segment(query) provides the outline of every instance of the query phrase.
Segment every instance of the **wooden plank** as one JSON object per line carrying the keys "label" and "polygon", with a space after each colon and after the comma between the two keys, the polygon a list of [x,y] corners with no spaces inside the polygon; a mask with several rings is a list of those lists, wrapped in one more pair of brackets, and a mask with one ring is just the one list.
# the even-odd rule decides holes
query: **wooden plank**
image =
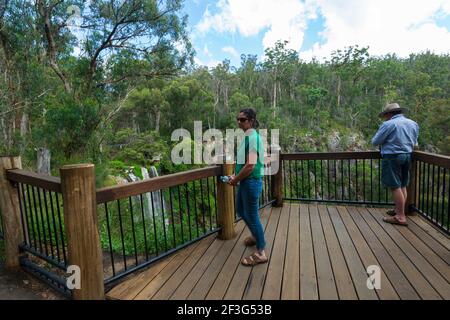
{"label": "wooden plank", "polygon": [[[188,274],[197,274],[199,278],[211,260],[221,248],[224,242],[216,237],[216,234],[211,236],[212,241],[209,245],[202,248],[198,247],[183,263],[178,269],[156,293],[151,299],[154,300],[167,300],[178,287]],[[195,283],[197,282],[193,282],[192,287]]]}
{"label": "wooden plank", "polygon": [[[264,264],[252,269],[242,299],[247,300],[260,300],[263,292],[268,268],[270,263],[270,260],[269,263]],[[281,208],[273,208],[267,225],[266,232],[266,241],[267,245],[266,249],[266,253],[271,261],[273,250],[273,246],[276,235],[276,232],[281,214]]]}
{"label": "wooden plank", "polygon": [[139,272],[131,274],[124,280],[112,288],[107,294],[107,299],[116,299],[118,300],[125,299],[125,294],[132,292],[140,292],[147,284],[149,282],[176,256],[181,252],[179,251],[153,264],[147,268]]}
{"label": "wooden plank", "polygon": [[[232,251],[210,289],[205,299],[210,300],[222,300],[225,294],[239,263],[246,248],[244,245],[235,245]],[[243,242],[246,237],[250,236],[250,231],[246,227],[240,236],[238,243]]]}
{"label": "wooden plank", "polygon": [[222,173],[222,169],[219,165],[210,167],[186,171],[181,172],[130,183],[123,185],[114,186],[102,188],[97,190],[97,203],[103,203],[132,196],[134,196],[174,186],[181,185],[188,182],[219,175]]}
{"label": "wooden plank", "polygon": [[174,300],[204,300],[208,292],[221,270],[234,247],[237,245],[245,226],[243,219],[236,225],[235,229],[237,235],[234,239],[225,241],[225,242],[221,249],[210,263],[205,271],[201,275],[200,279],[197,279],[198,275],[195,273],[188,275],[170,298]]}
{"label": "wooden plank", "polygon": [[[374,265],[379,266],[380,264],[372,252],[371,249],[358,229],[356,225],[350,216],[349,212],[346,207],[338,206],[337,208],[343,222],[363,263],[366,270],[368,266]],[[383,283],[380,289],[377,289],[376,292],[381,300],[398,300],[399,297],[395,290],[384,271],[381,267],[381,279],[387,279]]]}
{"label": "wooden plank", "polygon": [[409,219],[414,223],[421,228],[428,234],[432,237],[443,246],[446,250],[450,251],[450,237],[446,235],[435,227],[424,218],[419,215],[414,215],[412,216],[408,216]]}
{"label": "wooden plank", "polygon": [[440,295],[436,291],[428,282],[417,268],[414,263],[412,263],[398,245],[392,241],[388,234],[371,215],[367,208],[357,208],[363,218],[376,235],[380,241],[387,250],[412,285],[413,287],[422,299],[441,299]]}
{"label": "wooden plank", "polygon": [[312,238],[310,222],[308,205],[302,204],[301,203],[299,212],[300,228],[300,299],[316,300],[319,298],[318,294],[317,279],[315,265],[315,261]]}
{"label": "wooden plank", "polygon": [[142,272],[132,283],[130,278],[130,284],[128,288],[124,289],[119,299],[126,300],[132,300],[150,283],[168,266],[172,264],[174,260],[179,262],[185,259],[186,254],[190,254],[199,244],[199,242],[197,242],[192,245],[185,248],[162,260],[161,262],[161,266],[157,265],[148,269]]}
{"label": "wooden plank", "polygon": [[[450,284],[450,271],[449,264],[442,259],[433,251],[426,245],[426,241],[420,238],[409,228],[404,228],[400,226],[394,226],[410,244],[438,271],[446,280]],[[380,209],[377,210],[382,214],[381,213]]]}
{"label": "wooden plank", "polygon": [[195,265],[186,277],[180,284],[173,294],[170,298],[172,300],[185,300],[189,295],[194,287],[208,267],[211,263],[211,262],[218,253],[222,247],[225,242],[217,239],[208,249],[202,257],[198,259]]}
{"label": "wooden plank", "polygon": [[281,296],[281,290],[286,248],[287,232],[289,217],[290,206],[287,205],[282,208],[280,217],[272,250],[262,295],[262,300],[278,300]]}
{"label": "wooden plank", "polygon": [[144,300],[148,300],[167,280],[179,267],[189,255],[191,255],[193,251],[205,241],[209,241],[209,238],[206,238],[198,242],[181,250],[151,281],[145,281],[146,285],[140,291],[127,292],[127,299]]}
{"label": "wooden plank", "polygon": [[336,284],[340,300],[354,300],[358,299],[349,271],[336,235],[327,210],[325,206],[319,206],[318,209],[328,249],[330,259],[333,269]]}
{"label": "wooden plank", "polygon": [[408,257],[421,272],[422,274],[439,294],[446,300],[450,299],[450,285],[433,267],[401,234],[393,225],[382,222],[381,219],[383,216],[379,210],[372,208],[368,209],[372,216],[380,225],[383,224],[382,226],[389,235]]}
{"label": "wooden plank", "polygon": [[18,169],[6,170],[6,178],[9,180],[29,185],[41,188],[50,191],[61,193],[61,181],[60,177],[48,176],[29,171]]}
{"label": "wooden plank", "polygon": [[[243,293],[246,287],[251,271],[254,268],[252,267],[245,266],[239,263],[235,273],[234,274],[223,300],[233,300],[242,299]],[[261,218],[261,222],[264,230],[264,232],[267,226],[268,216],[266,213],[268,208],[266,207],[264,211],[266,211]],[[246,257],[256,251],[256,247],[247,247],[244,253],[243,257]],[[262,266],[260,265],[253,267],[255,268],[259,268]],[[267,244],[267,238],[266,241]]]}
{"label": "wooden plank", "polygon": [[414,151],[413,156],[414,160],[421,161],[427,163],[428,163],[439,166],[445,168],[450,169],[450,157],[442,155],[434,154],[426,152],[418,151]]}
{"label": "wooden plank", "polygon": [[331,264],[321,223],[319,215],[318,206],[316,205],[309,205],[309,211],[314,252],[316,265],[318,292],[319,299],[324,300],[338,300],[338,294]]}
{"label": "wooden plank", "polygon": [[282,300],[299,300],[300,296],[300,259],[299,252],[300,254],[299,219],[299,212],[300,208],[298,204],[290,204],[290,210],[287,245],[286,250],[286,255],[283,278],[281,297]]}
{"label": "wooden plank", "polygon": [[449,265],[450,265],[450,251],[448,250],[439,242],[428,233],[416,224],[410,220],[409,221],[408,229],[416,235],[420,239],[435,253]]}
{"label": "wooden plank", "polygon": [[[246,248],[245,246],[236,245],[228,258],[219,274],[207,295],[205,299],[223,299],[226,292],[238,265],[239,265],[244,252]],[[248,228],[246,228],[242,234],[239,242],[243,242],[245,238],[250,235]],[[272,209],[275,210],[282,210],[280,209]]]}
{"label": "wooden plank", "polygon": [[[375,234],[360,214],[359,208],[349,207],[350,216],[353,220],[370,247],[378,261],[380,267],[387,277],[386,279],[391,282],[400,298],[403,300],[419,300],[420,298],[413,287],[405,276],[402,271],[397,265],[393,258],[379,240]],[[382,277],[381,282],[382,287],[385,281]],[[367,214],[369,213],[362,212],[362,214]]]}
{"label": "wooden plank", "polygon": [[324,152],[316,153],[312,152],[304,153],[289,153],[291,154],[285,153],[281,154],[281,159],[284,160],[333,160],[356,159],[380,159],[381,157],[380,153],[375,151],[370,151],[368,152],[364,151],[360,152],[358,151],[356,152]]}
{"label": "wooden plank", "polygon": [[328,209],[329,214],[332,221],[341,246],[345,258],[357,292],[358,296],[360,300],[372,300],[379,299],[375,291],[368,288],[367,283],[368,275],[366,271],[366,268],[362,262],[354,245],[340,217],[336,207],[329,206]]}

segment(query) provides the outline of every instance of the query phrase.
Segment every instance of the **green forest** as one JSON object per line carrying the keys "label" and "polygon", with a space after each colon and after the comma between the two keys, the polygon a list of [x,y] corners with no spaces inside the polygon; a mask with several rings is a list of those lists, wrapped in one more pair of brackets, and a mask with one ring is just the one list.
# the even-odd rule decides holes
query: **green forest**
{"label": "green forest", "polygon": [[287,48],[287,42],[281,41],[266,50],[263,59],[251,53],[242,53],[240,66],[233,67],[227,59],[213,68],[194,65],[195,52],[190,41],[187,25],[189,17],[182,14],[183,1],[177,0],[94,1],[88,11],[83,11],[83,23],[76,27],[70,25],[70,6],[83,7],[83,1],[38,0],[34,1],[11,0],[0,3],[0,154],[21,155],[23,167],[57,176],[63,164],[88,162],[96,164],[97,186],[114,184],[108,176],[121,174],[124,167],[154,165],[162,175],[194,167],[174,164],[170,160],[170,150],[176,142],[171,142],[171,134],[175,129],[183,128],[193,132],[195,121],[202,121],[204,129],[215,128],[222,130],[236,127],[236,116],[240,109],[251,106],[256,109],[261,128],[280,130],[280,142],[283,152],[375,150],[369,142],[381,122],[377,115],[387,102],[396,102],[409,109],[408,116],[420,124],[419,150],[450,155],[450,56],[424,52],[402,58],[395,55],[371,56],[368,47],[351,46],[336,51],[325,61],[302,61],[296,51]]}

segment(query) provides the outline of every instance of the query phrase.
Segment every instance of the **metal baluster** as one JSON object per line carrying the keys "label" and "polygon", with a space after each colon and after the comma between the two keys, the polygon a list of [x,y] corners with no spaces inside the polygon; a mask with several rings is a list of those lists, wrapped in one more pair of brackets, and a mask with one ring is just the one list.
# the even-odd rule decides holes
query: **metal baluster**
{"label": "metal baluster", "polygon": [[196,189],[195,181],[196,180],[192,181],[193,188],[193,192],[194,196],[193,195],[194,201],[194,205],[195,221],[196,225],[197,237],[199,237],[199,230],[198,217],[197,206]]}
{"label": "metal baluster", "polygon": [[432,169],[431,192],[431,218],[432,220],[435,219],[437,223],[437,217],[438,216],[434,217],[434,192],[435,186],[434,182],[435,172],[435,167],[433,164]]}
{"label": "metal baluster", "polygon": [[172,188],[170,186],[169,189],[169,195],[170,207],[172,220],[172,224],[173,242],[173,246],[175,249],[176,245],[176,237],[175,226],[175,222],[173,206]]}
{"label": "metal baluster", "polygon": [[139,196],[140,198],[141,212],[143,227],[144,242],[146,261],[150,260],[149,259],[148,253],[147,236],[145,220],[145,216],[143,199],[143,195],[141,193]]}
{"label": "metal baluster", "polygon": [[209,218],[210,226],[209,224],[209,229],[210,231],[213,230],[212,219],[211,203],[210,198],[210,192],[209,183],[210,177],[208,177],[207,179],[206,177],[207,190],[208,200]]}
{"label": "metal baluster", "polygon": [[[35,198],[34,187],[31,187],[32,193],[34,210],[36,221],[36,227],[38,235],[40,252],[43,252],[41,235],[40,232],[38,215],[37,211],[36,202]],[[28,188],[28,185],[27,186]]]}
{"label": "metal baluster", "polygon": [[157,228],[156,227],[157,222],[155,218],[155,213],[153,196],[153,192],[150,192],[151,201],[152,213],[152,219],[154,232],[155,240],[155,246],[156,256],[158,256],[159,255],[158,244]]}
{"label": "metal baluster", "polygon": [[125,242],[123,230],[122,220],[120,206],[120,200],[117,200],[118,210],[119,224],[121,236],[122,248],[123,257],[124,265],[125,270],[127,270],[126,254],[125,249]]}
{"label": "metal baluster", "polygon": [[32,209],[30,205],[28,204],[27,206],[27,198],[28,192],[26,195],[25,190],[23,183],[22,185],[21,183],[21,188],[24,206],[26,214],[27,222],[27,227],[28,225],[27,231],[29,239],[29,246],[32,247],[33,245],[31,241],[31,238],[30,229],[32,234],[34,246],[35,250],[37,248],[34,230],[31,213]]}
{"label": "metal baluster", "polygon": [[109,215],[106,201],[104,204],[105,208],[105,213],[107,226],[108,238],[109,246],[110,250],[110,256],[113,274],[114,277],[116,275],[114,257],[112,242],[112,239],[110,227]]}
{"label": "metal baluster", "polygon": [[180,185],[177,186],[178,195],[179,209],[181,230],[181,243],[185,242],[184,241],[184,235],[183,228],[184,230],[183,217],[182,211],[181,198]]}
{"label": "metal baluster", "polygon": [[187,205],[188,215],[188,219],[189,237],[190,242],[192,239],[191,221],[190,218],[190,208],[188,198],[189,200],[187,184],[185,184],[186,203]]}
{"label": "metal baluster", "polygon": [[203,233],[206,233],[206,223],[205,208],[204,204],[203,189],[203,183],[201,178],[200,180],[200,190],[201,206],[203,218]]}
{"label": "metal baluster", "polygon": [[[19,202],[20,215],[22,227],[23,237],[24,240],[28,247],[28,244],[29,246],[27,239],[28,239],[26,230],[27,226],[26,222],[24,209],[22,205],[22,198],[20,195],[20,191],[21,185],[20,183],[16,183],[17,194]],[[0,218],[0,230],[2,230],[2,221]]]}
{"label": "metal baluster", "polygon": [[39,212],[41,220],[41,223],[44,241],[45,248],[45,252],[46,256],[49,256],[48,250],[47,233],[46,235],[45,221],[43,213],[41,198],[40,192],[40,188],[36,187],[37,191],[38,202],[39,206]]}
{"label": "metal baluster", "polygon": [[137,247],[135,229],[133,212],[132,201],[131,197],[129,197],[129,204],[131,221],[132,233],[133,237],[133,241],[135,256],[136,267],[139,263],[138,262]]}
{"label": "metal baluster", "polygon": [[50,190],[49,194],[51,211],[52,213],[52,218],[54,233],[55,234],[56,246],[58,261],[59,262],[61,261],[60,254],[58,237],[58,233],[56,224],[55,213],[53,203],[52,194]]}
{"label": "metal baluster", "polygon": [[163,196],[163,189],[159,190],[160,196],[161,207],[162,213],[162,219],[163,233],[164,237],[165,251],[169,250],[168,249],[167,235],[166,230],[165,213],[164,203]]}
{"label": "metal baluster", "polygon": [[320,160],[320,181],[321,187],[320,191],[321,195],[321,198],[324,199],[323,181],[323,160]]}
{"label": "metal baluster", "polygon": [[67,265],[67,257],[65,243],[65,231],[63,231],[63,224],[61,220],[63,218],[61,218],[62,216],[60,211],[59,196],[56,192],[56,200],[58,215],[59,226],[62,244],[62,248],[63,252],[64,260],[65,265]]}
{"label": "metal baluster", "polygon": [[51,255],[53,259],[55,258],[54,253],[54,249],[52,235],[50,224],[50,220],[48,212],[47,198],[46,197],[45,189],[43,189],[44,202],[46,214],[47,226],[50,240],[51,254]]}

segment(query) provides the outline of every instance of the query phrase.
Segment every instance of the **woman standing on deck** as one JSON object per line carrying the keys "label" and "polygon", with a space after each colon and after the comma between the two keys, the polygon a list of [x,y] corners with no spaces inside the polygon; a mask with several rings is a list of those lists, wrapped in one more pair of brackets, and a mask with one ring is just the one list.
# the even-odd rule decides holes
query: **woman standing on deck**
{"label": "woman standing on deck", "polygon": [[246,266],[251,266],[269,261],[264,251],[266,244],[264,234],[264,230],[259,217],[259,199],[262,192],[264,169],[264,151],[262,142],[260,137],[256,130],[259,124],[256,118],[256,113],[254,109],[249,108],[241,110],[237,118],[239,128],[244,131],[245,137],[242,142],[238,147],[235,175],[231,177],[229,184],[235,186],[239,183],[237,194],[236,206],[238,215],[243,218],[252,235],[245,239],[245,246],[256,246],[256,251],[249,256],[242,259],[241,263]]}

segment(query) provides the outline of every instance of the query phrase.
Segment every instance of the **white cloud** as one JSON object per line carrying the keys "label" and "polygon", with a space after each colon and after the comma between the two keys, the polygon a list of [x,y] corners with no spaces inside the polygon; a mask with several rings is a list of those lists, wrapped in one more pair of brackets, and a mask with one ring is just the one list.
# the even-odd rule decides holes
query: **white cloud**
{"label": "white cloud", "polygon": [[324,30],[320,33],[322,41],[314,44],[312,49],[299,53],[303,59],[329,57],[332,51],[352,45],[369,46],[371,54],[380,55],[388,53],[395,53],[401,56],[406,56],[410,53],[430,50],[439,53],[450,53],[450,29],[438,26],[435,21],[437,17],[442,19],[450,15],[450,0],[266,0],[220,0],[215,6],[213,14],[209,6],[196,28],[199,33],[204,33],[212,31],[223,33],[239,33],[246,37],[254,36],[264,32],[262,43],[264,48],[271,47],[278,40],[290,40],[289,48],[299,50],[303,44],[304,34],[310,20],[315,19],[319,13],[325,21]]}
{"label": "white cloud", "polygon": [[207,44],[205,44],[203,50],[204,55],[208,57],[211,57],[212,56],[208,48]]}
{"label": "white cloud", "polygon": [[197,26],[197,30],[202,33],[210,31],[225,32],[234,33],[238,32],[246,37],[257,35],[262,31],[268,29],[265,33],[263,40],[263,44],[265,48],[270,47],[278,40],[289,40],[289,48],[299,50],[303,41],[304,31],[306,27],[306,19],[304,18],[307,12],[304,4],[299,0],[220,0],[217,5],[218,13],[212,14],[208,6],[205,12],[202,19]]}
{"label": "white cloud", "polygon": [[198,58],[199,57],[194,57],[194,63],[198,65],[199,66],[205,66],[209,68],[213,68],[217,66],[217,65],[222,62],[214,59],[208,59],[207,61],[203,61]]}
{"label": "white cloud", "polygon": [[227,46],[222,48],[222,51],[229,54],[233,57],[237,58],[239,57],[239,53],[236,50],[236,49],[230,46]]}
{"label": "white cloud", "polygon": [[450,14],[450,0],[359,0],[316,0],[311,2],[315,3],[316,8],[324,18],[326,25],[322,35],[325,40],[323,44],[316,43],[311,50],[301,53],[301,58],[308,59],[314,56],[320,58],[329,57],[332,51],[352,45],[369,46],[371,54],[380,55],[388,53],[395,53],[404,57],[411,53],[429,50],[439,53],[450,52],[450,31],[445,28],[437,26],[434,19],[437,15],[445,16]]}

